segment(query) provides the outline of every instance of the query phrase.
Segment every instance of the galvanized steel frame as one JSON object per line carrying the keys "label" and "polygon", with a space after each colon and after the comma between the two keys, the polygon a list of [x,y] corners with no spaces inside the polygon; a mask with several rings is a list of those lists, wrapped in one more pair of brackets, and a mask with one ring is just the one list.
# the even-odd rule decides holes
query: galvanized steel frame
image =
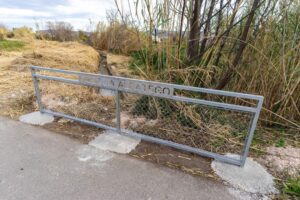
{"label": "galvanized steel frame", "polygon": [[[114,131],[120,134],[132,137],[140,138],[140,139],[165,145],[182,150],[187,151],[207,157],[213,158],[220,161],[240,166],[244,166],[250,147],[264,98],[263,96],[241,93],[218,90],[194,87],[150,81],[132,79],[120,77],[110,76],[66,70],[56,69],[37,66],[31,66],[31,71],[35,92],[37,102],[40,112],[50,114],[58,117],[62,117],[83,123],[97,127]],[[120,125],[121,124],[120,113],[120,92],[134,93],[139,94],[170,99],[177,101],[185,102],[209,106],[227,110],[232,110],[250,113],[252,115],[247,136],[245,140],[243,150],[239,159],[237,159],[200,149],[166,140],[161,139],[135,132],[127,129],[122,129]],[[53,111],[45,108],[42,103],[38,79],[52,80],[69,84],[82,85],[86,86],[99,87],[99,83],[80,81],[80,77],[88,77],[101,80],[101,78],[108,79],[112,79],[120,81],[125,81],[138,82],[146,84],[160,85],[179,90],[183,90],[202,93],[218,95],[230,97],[235,97],[245,99],[257,100],[255,107],[244,106],[219,102],[198,99],[173,95],[167,96],[157,93],[145,94],[144,92],[134,91],[127,88],[112,88],[101,85],[101,89],[115,90],[116,110],[116,127],[114,127],[72,116],[62,113]],[[41,72],[42,71],[55,72],[57,73],[75,75],[78,79],[72,79],[54,76],[43,75],[36,72]]]}

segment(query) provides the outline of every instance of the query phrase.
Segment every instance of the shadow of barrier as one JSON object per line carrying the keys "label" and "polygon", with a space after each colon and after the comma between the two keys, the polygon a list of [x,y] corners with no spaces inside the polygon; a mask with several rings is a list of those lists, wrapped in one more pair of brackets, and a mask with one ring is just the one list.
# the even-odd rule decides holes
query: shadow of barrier
{"label": "shadow of barrier", "polygon": [[[252,140],[264,98],[262,96],[240,93],[218,90],[194,87],[181,85],[150,81],[103,75],[88,73],[35,66],[31,66],[31,70],[37,102],[40,112],[50,114],[58,117],[62,117],[99,128],[110,130],[123,135],[139,138],[143,140],[169,146],[178,149],[194,153],[203,156],[213,158],[220,161],[240,166],[244,166]],[[246,136],[243,145],[241,154],[239,159],[233,158],[213,152],[168,140],[155,137],[121,127],[121,93],[141,95],[140,102],[143,97],[156,98],[163,99],[157,102],[166,102],[171,101],[178,105],[177,111],[188,107],[179,106],[185,103],[195,106],[201,105],[226,110],[236,111],[249,114],[250,118]],[[39,79],[55,81],[75,85],[79,85],[99,88],[112,91],[115,97],[116,115],[116,119],[115,126],[107,125],[58,112],[45,108],[41,100],[41,94],[39,86]],[[221,96],[227,98],[234,98],[236,103],[237,99],[246,101],[249,100],[253,102],[248,105],[241,105],[230,103],[219,102],[211,98],[207,100],[203,98],[212,96]],[[177,115],[177,119],[184,122],[184,125],[195,129],[193,121],[184,116]],[[71,75],[73,78],[68,78],[56,76],[56,74],[61,75]],[[163,108],[170,107],[169,104],[164,103]],[[52,74],[47,76],[45,71]],[[165,113],[163,116],[167,116]]]}

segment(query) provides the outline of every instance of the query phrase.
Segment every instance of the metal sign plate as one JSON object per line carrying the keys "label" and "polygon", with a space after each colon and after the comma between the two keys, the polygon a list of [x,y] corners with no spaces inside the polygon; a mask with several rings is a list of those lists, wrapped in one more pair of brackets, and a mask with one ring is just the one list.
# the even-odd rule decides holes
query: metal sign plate
{"label": "metal sign plate", "polygon": [[117,90],[135,93],[147,95],[151,95],[156,94],[162,96],[169,96],[167,97],[173,96],[174,92],[174,88],[162,83],[161,83],[139,80],[128,79],[119,77],[94,76],[84,75],[80,75],[79,80],[81,83],[95,86],[102,87],[106,89]]}

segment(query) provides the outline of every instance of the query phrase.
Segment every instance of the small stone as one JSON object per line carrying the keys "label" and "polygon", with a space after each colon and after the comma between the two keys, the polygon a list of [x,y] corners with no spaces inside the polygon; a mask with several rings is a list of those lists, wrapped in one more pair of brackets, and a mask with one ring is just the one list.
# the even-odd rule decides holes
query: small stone
{"label": "small stone", "polygon": [[67,123],[74,122],[72,120],[64,118],[62,118],[58,120],[58,123]]}

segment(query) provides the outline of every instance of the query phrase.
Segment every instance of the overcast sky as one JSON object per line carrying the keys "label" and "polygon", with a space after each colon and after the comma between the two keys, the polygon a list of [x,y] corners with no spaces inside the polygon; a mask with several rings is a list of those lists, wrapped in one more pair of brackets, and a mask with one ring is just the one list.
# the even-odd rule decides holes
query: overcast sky
{"label": "overcast sky", "polygon": [[106,10],[115,8],[114,0],[0,0],[0,22],[10,28],[24,26],[29,26],[35,29],[35,23],[38,22],[42,26],[47,21],[65,21],[69,22],[73,25],[75,29],[80,29],[87,30],[89,26],[89,19],[95,22],[101,20],[105,20]]}

